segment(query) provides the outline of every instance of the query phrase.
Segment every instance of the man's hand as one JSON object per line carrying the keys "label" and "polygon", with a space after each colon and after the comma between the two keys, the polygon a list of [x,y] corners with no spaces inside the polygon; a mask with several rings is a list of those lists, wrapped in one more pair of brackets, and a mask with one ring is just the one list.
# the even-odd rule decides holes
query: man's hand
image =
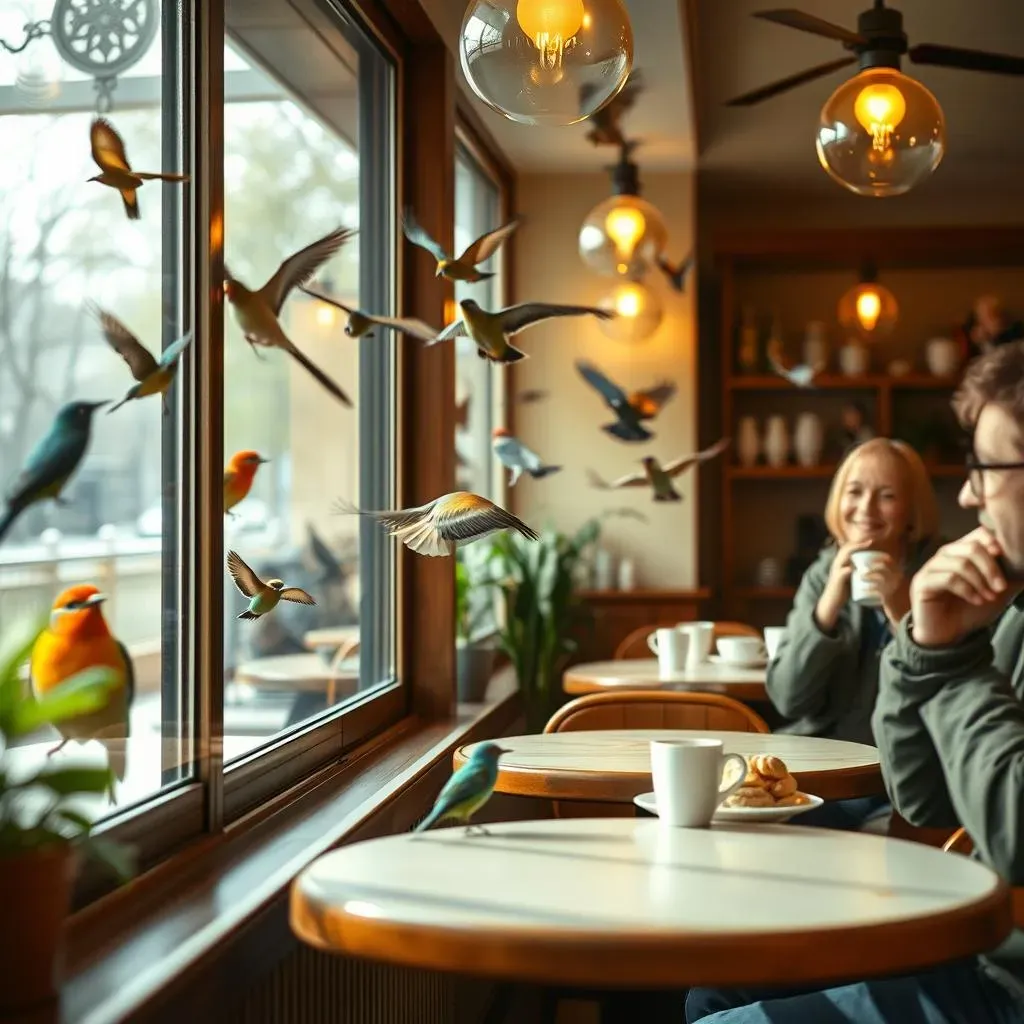
{"label": "man's hand", "polygon": [[1002,552],[992,533],[984,527],[980,527],[960,539],[941,548],[914,576],[910,590],[913,640],[920,646],[930,647],[956,644],[971,632],[991,624],[1003,612],[1015,595],[1015,590],[1009,587],[996,559]]}
{"label": "man's hand", "polygon": [[878,558],[865,570],[861,574],[861,578],[866,582],[871,584],[881,599],[883,608],[888,618],[895,626],[910,609],[910,580],[905,576],[901,565],[887,553],[880,553]]}

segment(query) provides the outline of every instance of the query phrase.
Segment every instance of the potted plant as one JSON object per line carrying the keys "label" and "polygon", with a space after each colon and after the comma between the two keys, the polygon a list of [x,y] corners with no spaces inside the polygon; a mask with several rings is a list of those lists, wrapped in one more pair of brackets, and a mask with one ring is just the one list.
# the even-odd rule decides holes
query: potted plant
{"label": "potted plant", "polygon": [[5,966],[0,978],[0,1016],[56,997],[59,979],[64,921],[69,911],[77,857],[80,852],[98,858],[123,878],[131,872],[125,848],[92,835],[93,822],[81,811],[81,796],[103,797],[113,783],[111,768],[51,763],[29,771],[18,765],[12,741],[39,729],[101,708],[108,698],[108,690],[117,680],[106,669],[88,670],[38,700],[25,692],[20,673],[40,630],[19,627],[0,639],[0,907],[0,960]]}
{"label": "potted plant", "polygon": [[473,549],[459,549],[455,565],[457,695],[460,702],[478,703],[484,699],[489,681],[493,673],[496,651],[492,637],[478,638],[478,631],[492,611],[490,604],[480,600],[489,584],[486,579],[487,563],[467,553]]}
{"label": "potted plant", "polygon": [[499,535],[492,543],[490,559],[494,574],[494,583],[503,593],[505,616],[499,635],[500,647],[507,653],[516,672],[525,705],[528,731],[540,731],[559,703],[559,680],[570,655],[579,646],[572,635],[586,619],[586,611],[575,592],[579,566],[600,535],[600,521],[592,518],[571,537],[553,530],[545,530],[538,541],[529,541],[510,531]]}

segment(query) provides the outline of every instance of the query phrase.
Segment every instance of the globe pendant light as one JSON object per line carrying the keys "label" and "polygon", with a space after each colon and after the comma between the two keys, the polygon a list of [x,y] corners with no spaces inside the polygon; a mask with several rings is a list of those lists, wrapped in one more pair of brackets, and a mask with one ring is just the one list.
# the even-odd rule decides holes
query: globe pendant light
{"label": "globe pendant light", "polygon": [[854,331],[866,341],[873,341],[890,333],[898,318],[898,303],[892,292],[877,281],[877,270],[872,262],[867,261],[862,269],[859,282],[848,290],[839,301],[837,313],[839,322],[844,328]]}
{"label": "globe pendant light", "polygon": [[459,43],[460,62],[470,87],[481,100],[512,121],[529,125],[570,125],[588,118],[623,87],[633,64],[633,38],[630,20],[621,0],[473,0],[464,16]]}
{"label": "globe pendant light", "polygon": [[584,220],[579,233],[579,252],[584,263],[596,273],[613,276],[624,275],[632,278],[641,277],[653,266],[667,244],[667,230],[662,216],[655,206],[640,197],[638,166],[628,158],[635,143],[626,143],[622,150],[619,162],[611,169],[613,195],[593,208]]}
{"label": "globe pendant light", "polygon": [[663,305],[657,293],[637,281],[622,278],[598,304],[600,308],[615,314],[612,318],[599,321],[600,328],[607,336],[616,340],[631,343],[643,341],[652,335],[660,325],[663,314]]}

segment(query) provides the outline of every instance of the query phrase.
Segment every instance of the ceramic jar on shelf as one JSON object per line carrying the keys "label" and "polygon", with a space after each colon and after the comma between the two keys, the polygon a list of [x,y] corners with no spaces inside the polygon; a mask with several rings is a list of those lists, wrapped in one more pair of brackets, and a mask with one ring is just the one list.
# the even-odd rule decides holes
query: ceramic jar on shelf
{"label": "ceramic jar on shelf", "polygon": [[742,417],[739,421],[737,433],[736,451],[740,466],[751,467],[756,464],[761,450],[761,444],[756,417],[747,415]]}
{"label": "ceramic jar on shelf", "polygon": [[930,340],[926,347],[926,363],[931,374],[940,377],[950,377],[955,375],[959,368],[961,355],[960,348],[952,338],[937,337]]}
{"label": "ceramic jar on shelf", "polygon": [[806,330],[803,351],[804,361],[807,365],[827,367],[829,354],[828,349],[827,326],[823,321],[810,321],[806,326]]}
{"label": "ceramic jar on shelf", "polygon": [[794,432],[793,443],[794,452],[799,465],[809,467],[817,465],[820,461],[824,443],[824,430],[822,422],[819,416],[812,412],[804,412],[798,416]]}
{"label": "ceramic jar on shelf", "polygon": [[868,348],[855,337],[850,337],[839,351],[839,363],[841,371],[845,376],[862,376],[868,373],[870,364]]}
{"label": "ceramic jar on shelf", "polygon": [[768,465],[776,468],[785,466],[788,460],[790,445],[789,436],[785,417],[781,415],[773,415],[768,418],[764,441],[764,452]]}

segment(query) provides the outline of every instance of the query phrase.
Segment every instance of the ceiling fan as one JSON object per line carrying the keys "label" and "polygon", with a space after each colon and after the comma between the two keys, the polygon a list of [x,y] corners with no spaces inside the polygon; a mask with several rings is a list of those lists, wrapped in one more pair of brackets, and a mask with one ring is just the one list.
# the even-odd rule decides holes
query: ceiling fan
{"label": "ceiling fan", "polygon": [[910,47],[903,26],[902,14],[898,9],[886,7],[883,0],[874,0],[874,7],[859,14],[857,30],[853,31],[793,8],[754,12],[753,16],[785,26],[841,42],[853,55],[826,62],[733,98],[727,102],[726,106],[750,106],[857,62],[861,71],[871,68],[900,68],[900,56],[905,54],[912,63],[1003,74],[1024,76],[1024,58],[964,48],[925,43]]}

